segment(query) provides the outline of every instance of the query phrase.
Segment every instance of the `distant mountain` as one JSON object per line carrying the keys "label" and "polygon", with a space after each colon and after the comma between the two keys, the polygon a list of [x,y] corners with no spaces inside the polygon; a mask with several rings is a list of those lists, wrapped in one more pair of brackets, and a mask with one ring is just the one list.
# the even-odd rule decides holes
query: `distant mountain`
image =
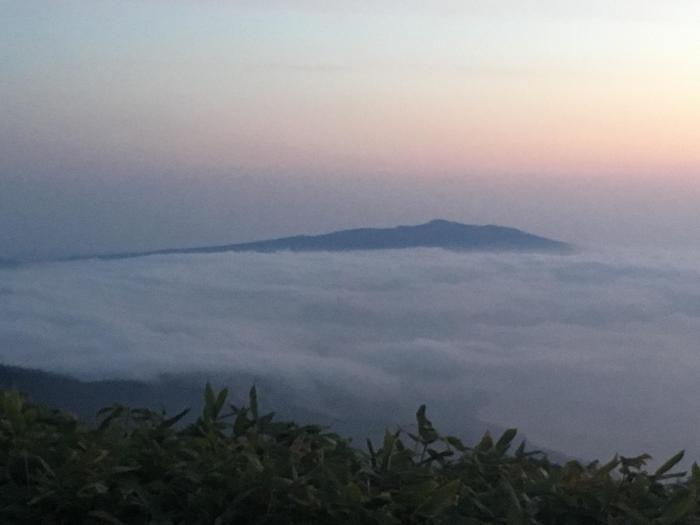
{"label": "distant mountain", "polygon": [[18,262],[13,260],[0,258],[0,269],[5,268],[12,268],[18,266]]}
{"label": "distant mountain", "polygon": [[437,248],[466,251],[517,251],[566,253],[572,250],[571,245],[558,241],[534,235],[517,229],[493,225],[468,225],[440,219],[436,219],[424,224],[389,228],[367,228],[344,230],[315,236],[303,235],[237,244],[178,249],[167,249],[143,252],[112,254],[97,256],[103,259],[116,259],[151,255],[212,253],[225,252],[329,251],[376,250],[418,248]]}

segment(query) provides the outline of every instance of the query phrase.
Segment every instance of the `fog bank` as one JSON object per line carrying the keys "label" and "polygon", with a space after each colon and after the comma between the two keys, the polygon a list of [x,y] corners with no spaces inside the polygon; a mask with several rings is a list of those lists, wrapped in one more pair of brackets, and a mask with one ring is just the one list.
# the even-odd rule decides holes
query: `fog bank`
{"label": "fog bank", "polygon": [[696,349],[700,327],[700,256],[676,253],[584,253],[568,256],[451,253],[439,250],[403,250],[378,253],[250,253],[149,257],[126,260],[39,264],[0,269],[0,359],[3,363],[65,373],[84,379],[125,378],[151,380],[165,373],[236,374],[279,385],[297,405],[341,420],[370,416],[390,421],[408,416],[419,403],[427,403],[438,424],[466,424],[475,415],[497,425],[517,426],[535,443],[584,457],[648,451],[661,457],[687,446],[692,457],[700,458],[700,447],[694,445],[700,425],[700,358]]}

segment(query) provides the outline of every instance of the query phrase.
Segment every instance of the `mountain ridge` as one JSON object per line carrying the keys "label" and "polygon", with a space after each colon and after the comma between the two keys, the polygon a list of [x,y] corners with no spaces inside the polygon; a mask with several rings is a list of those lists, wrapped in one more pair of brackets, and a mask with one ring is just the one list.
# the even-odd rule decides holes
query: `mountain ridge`
{"label": "mountain ridge", "polygon": [[418,248],[438,248],[459,251],[502,251],[566,253],[572,251],[573,247],[568,243],[539,236],[514,228],[495,225],[478,225],[464,224],[443,219],[434,219],[428,222],[416,225],[403,225],[387,228],[361,228],[340,230],[318,235],[297,235],[242,243],[186,248],[176,248],[137,252],[131,252],[71,257],[65,260],[96,259],[109,260],[157,255],[235,252],[272,252],[287,251],[296,252],[325,251],[332,252],[368,250],[366,251]]}

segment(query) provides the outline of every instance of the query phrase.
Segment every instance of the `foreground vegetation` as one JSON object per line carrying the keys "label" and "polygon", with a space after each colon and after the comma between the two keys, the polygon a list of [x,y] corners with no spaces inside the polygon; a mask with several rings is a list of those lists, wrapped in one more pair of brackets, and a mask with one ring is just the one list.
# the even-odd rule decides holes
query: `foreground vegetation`
{"label": "foreground vegetation", "polygon": [[454,437],[440,435],[426,417],[425,406],[418,409],[416,432],[386,432],[382,444],[367,443],[366,450],[353,449],[349,441],[319,427],[274,421],[272,414],[259,415],[255,389],[251,390],[248,407],[227,406],[227,391],[215,392],[207,385],[203,412],[192,424],[183,424],[187,411],[171,417],[154,411],[114,406],[101,411],[98,426],[87,426],[68,414],[36,405],[14,391],[0,392],[0,523],[222,524],[235,523],[266,524],[650,524],[666,525],[700,523],[698,504],[700,469],[693,465],[691,474],[670,472],[683,457],[680,453],[654,472],[644,470],[648,455],[632,458],[617,457],[606,463],[554,465],[538,452],[527,452],[523,444],[509,451],[517,433],[510,429],[495,441],[487,433],[479,443],[470,448]]}

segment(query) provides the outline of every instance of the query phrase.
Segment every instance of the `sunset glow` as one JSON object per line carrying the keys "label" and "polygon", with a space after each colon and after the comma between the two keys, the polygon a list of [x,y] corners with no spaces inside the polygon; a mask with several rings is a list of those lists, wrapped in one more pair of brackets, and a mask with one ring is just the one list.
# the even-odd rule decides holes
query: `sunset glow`
{"label": "sunset glow", "polygon": [[[159,2],[100,2],[91,3],[24,3],[9,7],[12,28],[1,37],[6,55],[2,85],[4,104],[11,102],[10,122],[26,133],[13,139],[19,151],[32,156],[38,148],[51,158],[77,155],[85,160],[114,155],[214,167],[331,169],[340,162],[362,171],[469,173],[633,173],[660,170],[686,174],[700,167],[700,39],[695,27],[700,11],[695,3],[676,3],[676,9],[653,2],[625,2],[613,11],[594,4],[588,10],[543,8],[524,13],[509,1],[496,8],[442,6],[433,10],[414,7],[397,13],[387,9],[325,8],[308,4],[259,7],[220,2],[169,2],[169,17],[158,16]],[[24,59],[12,55],[21,47]]]}
{"label": "sunset glow", "polygon": [[[700,36],[700,4],[694,1],[655,2],[650,0],[501,2],[382,0],[371,4],[350,0],[202,1],[41,1],[0,3],[0,176],[6,180],[5,202],[0,202],[0,220],[18,222],[15,229],[49,232],[58,218],[95,206],[90,194],[106,195],[96,212],[115,232],[109,244],[97,227],[85,246],[128,247],[136,242],[120,233],[132,229],[134,200],[143,199],[139,223],[163,224],[136,246],[143,247],[172,232],[174,244],[190,244],[203,237],[221,242],[295,233],[323,222],[328,227],[424,220],[443,215],[469,222],[515,223],[555,236],[579,241],[686,242],[690,230],[681,227],[700,205]],[[566,202],[566,218],[517,210],[562,209]],[[25,238],[6,235],[0,242],[18,252]],[[403,194],[393,209],[378,196]],[[655,218],[638,216],[638,209],[655,209]],[[47,244],[66,245],[54,234],[47,234]],[[192,208],[209,212],[191,220]],[[43,202],[34,191],[47,192]],[[238,227],[230,229],[231,213]]]}

